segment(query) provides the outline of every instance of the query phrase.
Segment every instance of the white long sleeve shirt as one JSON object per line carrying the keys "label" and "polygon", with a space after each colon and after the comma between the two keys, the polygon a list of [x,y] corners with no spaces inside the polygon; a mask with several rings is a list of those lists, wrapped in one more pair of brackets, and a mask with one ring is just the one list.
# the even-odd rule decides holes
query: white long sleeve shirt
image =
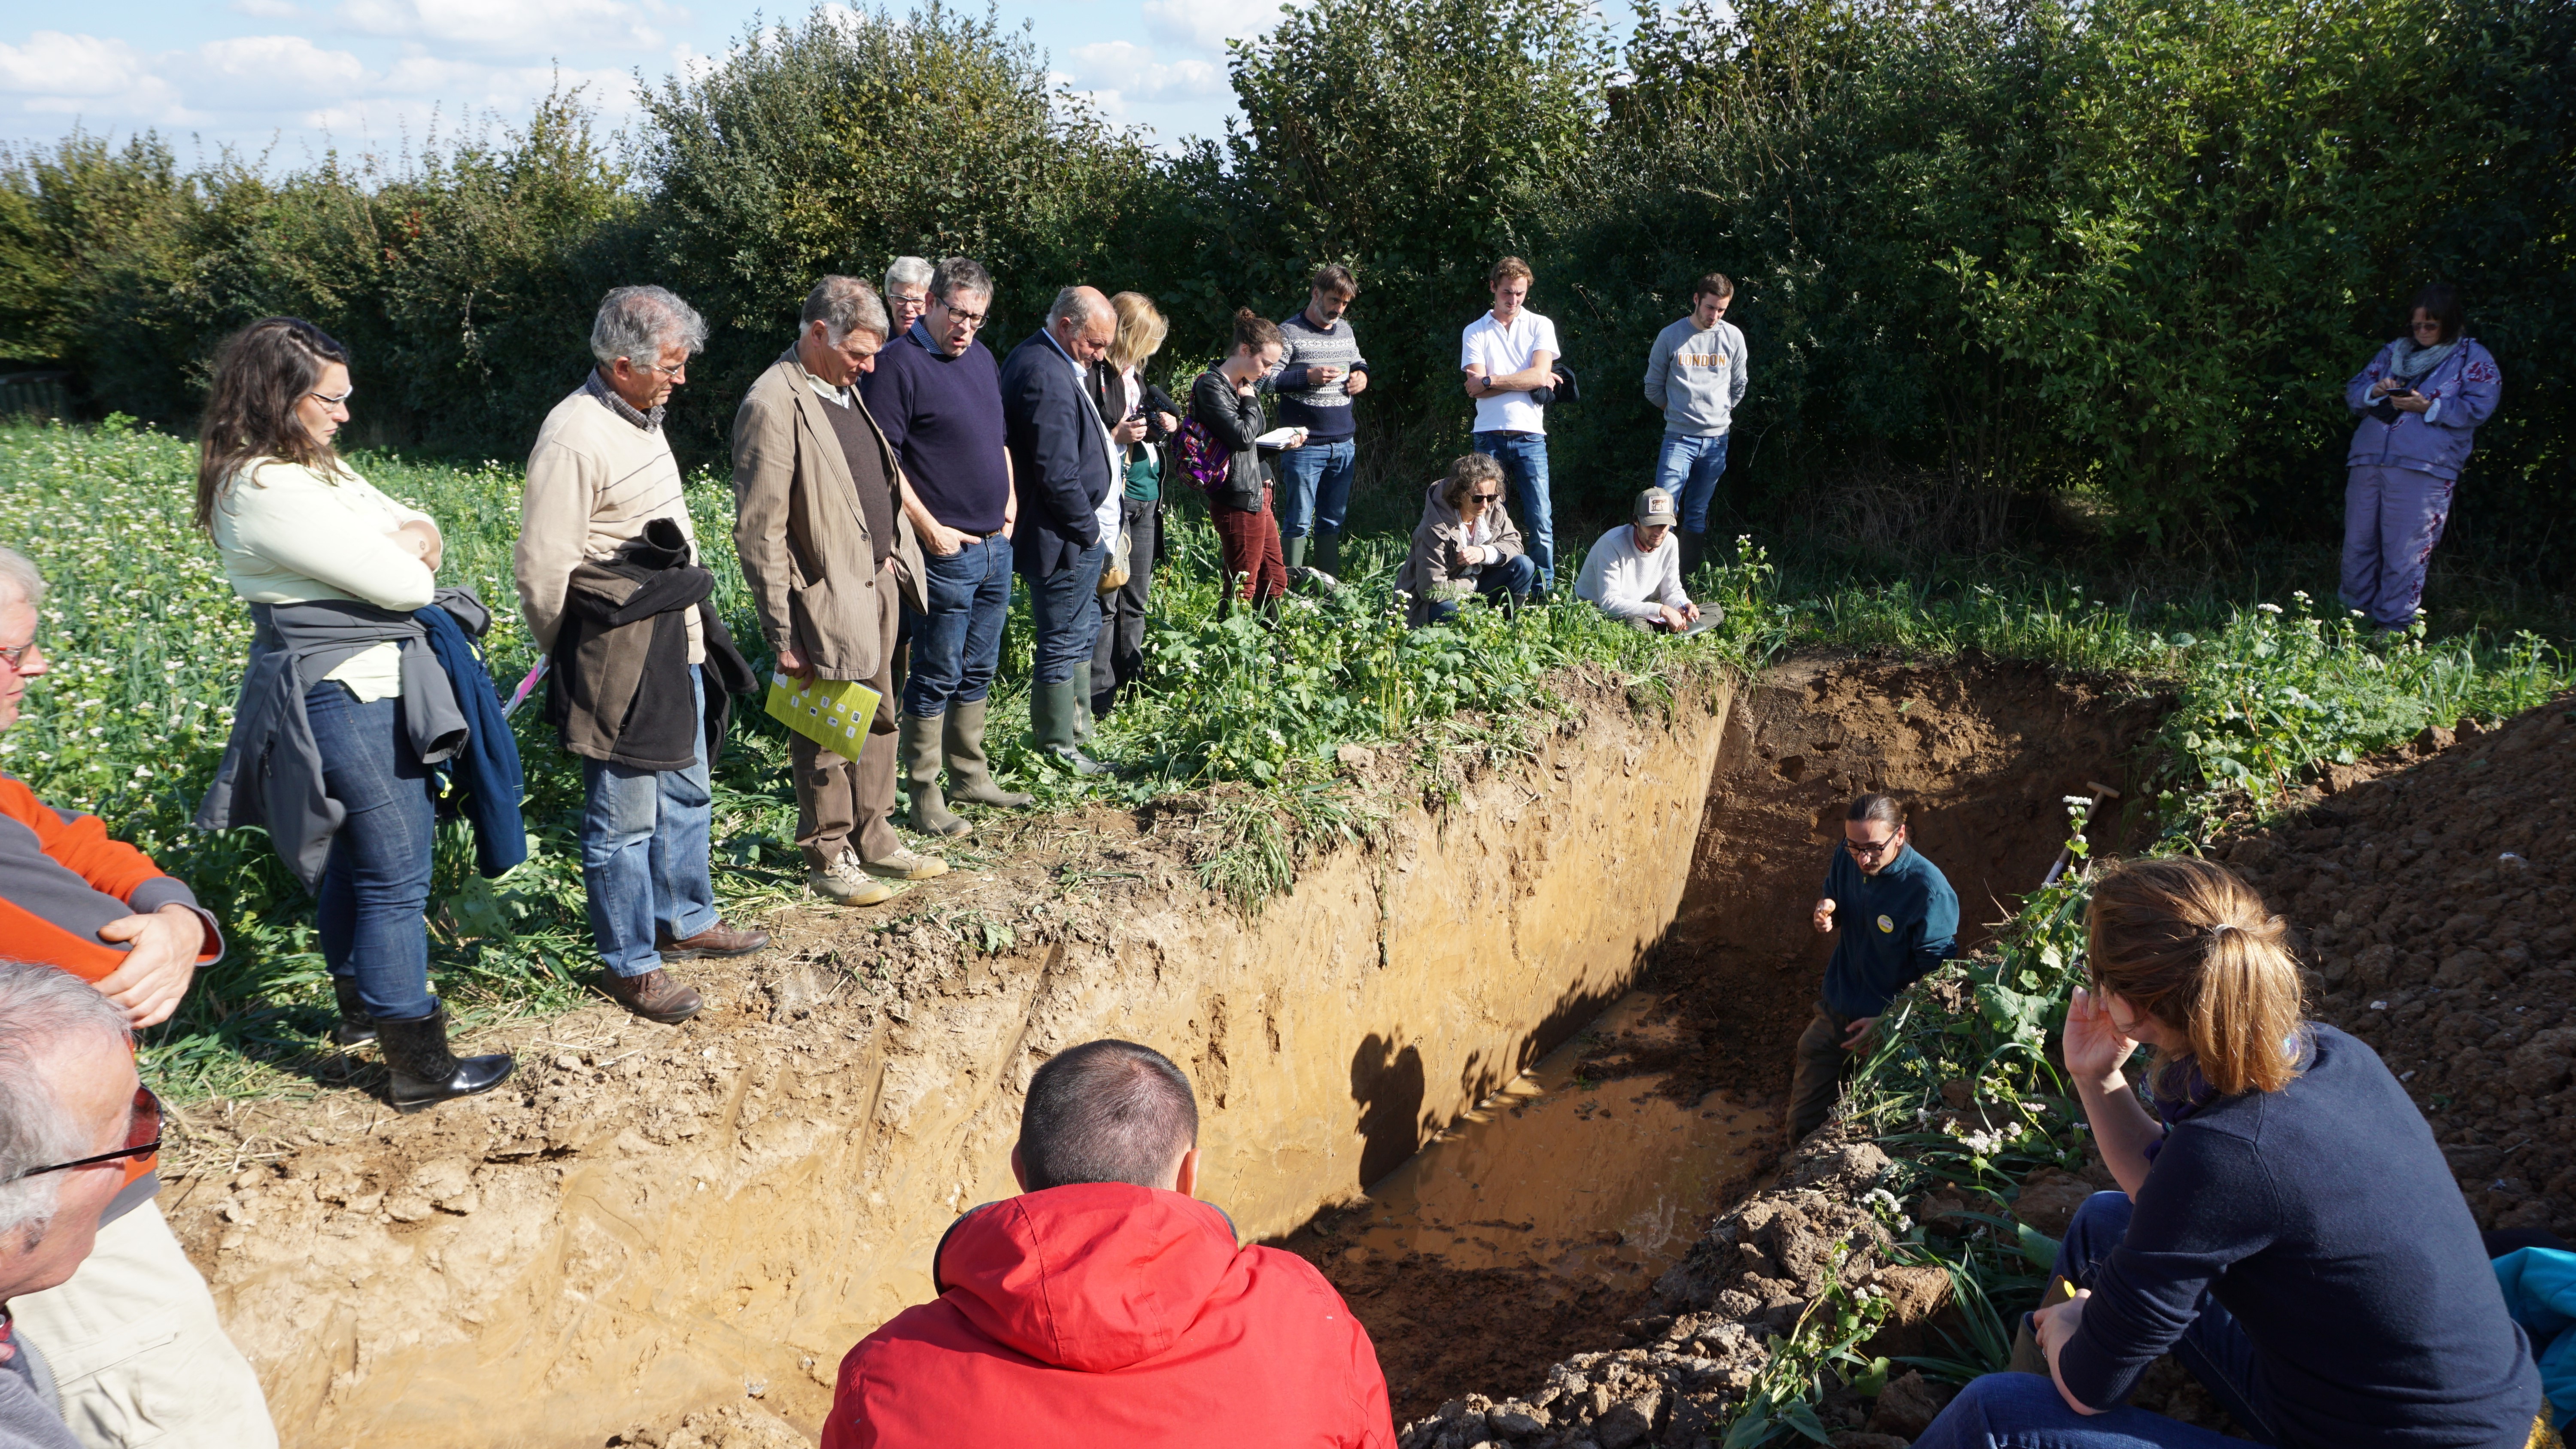
{"label": "white long sleeve shirt", "polygon": [[1623,524],[1603,536],[1588,552],[1574,590],[1578,598],[1591,602],[1616,619],[1659,618],[1659,605],[1683,609],[1690,603],[1681,583],[1679,539],[1670,531],[1653,553],[1642,552],[1636,547],[1634,528]]}
{"label": "white long sleeve shirt", "polygon": [[[253,461],[219,494],[211,522],[219,557],[238,596],[250,603],[288,604],[330,600],[357,600],[401,613],[430,605],[437,585],[429,566],[389,536],[404,523],[430,521],[428,516],[392,500],[349,468],[330,478],[297,464],[271,459]],[[396,644],[384,642],[352,657],[326,677],[347,684],[359,700],[368,701],[400,695],[399,653]]]}

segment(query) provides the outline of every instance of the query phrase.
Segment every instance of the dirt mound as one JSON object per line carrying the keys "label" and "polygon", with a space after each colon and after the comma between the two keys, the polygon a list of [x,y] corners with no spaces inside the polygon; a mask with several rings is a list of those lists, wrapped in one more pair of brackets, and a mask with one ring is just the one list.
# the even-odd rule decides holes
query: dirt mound
{"label": "dirt mound", "polygon": [[2335,768],[2304,809],[2272,826],[2240,832],[2213,849],[2289,918],[2322,992],[2315,1014],[2370,1043],[2423,1109],[2482,1228],[2576,1229],[2576,1089],[2569,1084],[2576,1052],[2576,867],[2569,864],[2571,805],[2576,805],[2576,710],[2563,698],[2492,728],[2429,729],[2413,744],[2357,766]]}

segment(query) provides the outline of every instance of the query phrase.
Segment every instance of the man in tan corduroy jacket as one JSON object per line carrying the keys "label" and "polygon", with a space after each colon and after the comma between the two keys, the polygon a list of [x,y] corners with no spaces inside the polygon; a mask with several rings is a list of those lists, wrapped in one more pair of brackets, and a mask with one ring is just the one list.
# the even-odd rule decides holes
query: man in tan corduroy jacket
{"label": "man in tan corduroy jacket", "polygon": [[890,822],[895,796],[897,710],[892,673],[902,601],[909,594],[918,608],[922,557],[913,526],[904,514],[905,485],[897,457],[859,395],[856,381],[872,369],[890,326],[883,302],[867,282],[827,275],[808,293],[796,341],[748,389],[733,426],[736,549],[779,669],[793,677],[863,682],[881,697],[869,734],[856,760],[837,754],[801,734],[791,734],[791,761],[799,808],[798,839],[814,894],[844,904],[873,905],[894,894],[884,880],[923,880],[946,872],[945,862],[906,849]]}

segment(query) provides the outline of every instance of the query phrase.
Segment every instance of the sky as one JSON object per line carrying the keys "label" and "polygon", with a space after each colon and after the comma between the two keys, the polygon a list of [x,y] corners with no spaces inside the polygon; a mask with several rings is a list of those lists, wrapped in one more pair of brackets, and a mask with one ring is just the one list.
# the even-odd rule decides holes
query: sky
{"label": "sky", "polygon": [[[118,139],[152,128],[174,142],[186,162],[228,147],[277,169],[295,169],[335,146],[344,153],[392,154],[436,130],[447,135],[490,114],[514,124],[560,79],[582,84],[611,126],[633,117],[636,72],[651,82],[722,55],[758,16],[802,18],[805,0],[458,0],[111,0],[79,6],[55,0],[0,0],[0,146],[48,145],[77,127]],[[1191,135],[1217,136],[1236,109],[1226,79],[1224,44],[1276,24],[1282,0],[1008,0],[997,8],[1006,25],[1026,24],[1062,83],[1087,93],[1115,121],[1150,127],[1161,146]]]}

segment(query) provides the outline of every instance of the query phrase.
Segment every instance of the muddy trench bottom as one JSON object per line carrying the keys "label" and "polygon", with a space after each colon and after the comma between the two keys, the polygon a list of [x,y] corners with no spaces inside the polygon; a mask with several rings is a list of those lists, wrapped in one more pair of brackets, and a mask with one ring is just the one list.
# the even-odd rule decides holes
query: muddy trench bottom
{"label": "muddy trench bottom", "polygon": [[1726,1088],[1698,1091],[1678,1071],[1620,1071],[1621,1063],[1664,1059],[1689,1048],[1691,1035],[1651,990],[1623,996],[1570,1040],[1432,1138],[1420,1152],[1371,1187],[1364,1201],[1321,1216],[1282,1245],[1316,1263],[1344,1295],[1376,1344],[1398,1423],[1429,1411],[1463,1387],[1533,1377],[1574,1345],[1616,1343],[1619,1323],[1693,1244],[1712,1215],[1752,1189],[1779,1152],[1782,1102],[1775,1094],[1747,1097]]}

